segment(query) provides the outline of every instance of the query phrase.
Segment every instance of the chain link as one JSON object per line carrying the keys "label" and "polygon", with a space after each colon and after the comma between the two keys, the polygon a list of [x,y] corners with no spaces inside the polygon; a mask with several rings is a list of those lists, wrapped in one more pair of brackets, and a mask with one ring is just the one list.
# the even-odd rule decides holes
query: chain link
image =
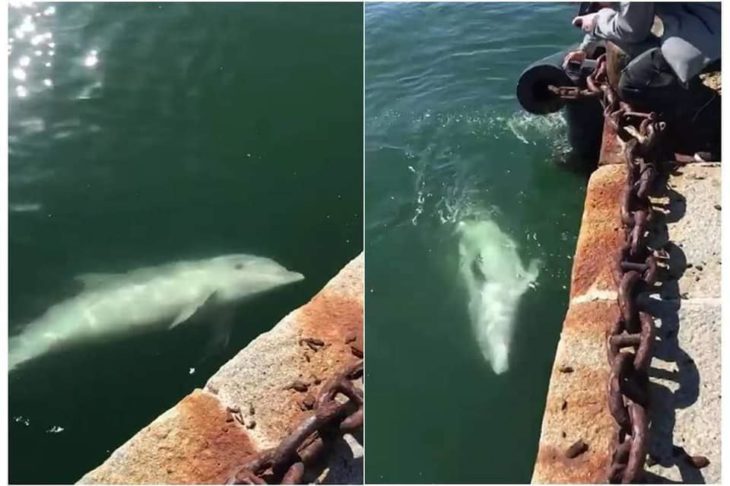
{"label": "chain link", "polygon": [[[302,484],[306,470],[322,458],[335,440],[345,434],[361,430],[363,425],[363,414],[364,392],[352,382],[363,375],[363,360],[359,360],[324,385],[314,405],[314,413],[305,419],[276,447],[262,451],[241,467],[229,484]],[[340,395],[347,397],[346,401],[336,400]]]}
{"label": "chain link", "polygon": [[657,279],[659,267],[657,257],[647,243],[648,235],[654,215],[649,197],[655,187],[660,163],[660,139],[666,125],[653,113],[643,113],[633,110],[630,105],[619,100],[605,78],[605,56],[602,61],[603,73],[592,82],[601,86],[604,94],[602,101],[607,122],[611,123],[619,134],[629,138],[624,151],[627,173],[626,181],[620,202],[620,216],[626,242],[618,252],[614,275],[618,288],[619,317],[607,332],[607,351],[610,370],[608,389],[609,410],[617,425],[608,477],[610,483],[633,483],[641,481],[647,453],[649,429],[648,408],[650,404],[648,369],[650,365],[655,334],[654,320],[637,298],[641,293],[651,289]]}
{"label": "chain link", "polygon": [[[660,256],[647,245],[647,234],[653,218],[650,196],[658,176],[660,139],[665,127],[655,114],[634,111],[629,104],[621,102],[606,80],[606,58],[604,54],[598,60],[596,69],[586,80],[586,88],[547,86],[550,92],[567,101],[600,97],[605,120],[620,134],[630,137],[624,151],[628,175],[620,199],[620,216],[626,241],[618,253],[613,272],[618,288],[619,317],[609,328],[607,334],[607,354],[610,370],[608,385],[608,408],[617,425],[608,477],[610,483],[632,483],[640,481],[647,453],[649,426],[649,387],[648,370],[651,360],[655,331],[653,319],[636,297],[651,288],[657,280]],[[234,477],[233,484],[298,484],[302,482],[307,467],[321,458],[333,438],[362,428],[364,393],[351,382],[362,375],[363,364],[361,360],[324,385],[316,402],[314,412],[275,448],[263,451],[243,466]],[[335,399],[340,393],[349,399],[343,403]]]}
{"label": "chain link", "polygon": [[605,60],[605,55],[598,59],[595,70],[586,78],[586,88],[574,86],[563,86],[547,85],[548,91],[566,101],[572,101],[599,97],[604,96],[604,91],[603,87],[598,81],[601,77],[605,76],[606,69]]}
{"label": "chain link", "polygon": [[626,143],[624,149],[627,177],[620,198],[620,217],[625,240],[616,257],[613,273],[618,289],[619,318],[607,330],[607,356],[610,367],[608,386],[608,408],[617,425],[612,447],[613,452],[607,478],[610,483],[633,483],[642,481],[642,475],[647,453],[649,428],[649,386],[648,369],[650,365],[655,334],[654,320],[638,298],[641,293],[651,289],[657,280],[661,261],[667,258],[661,250],[652,249],[647,243],[650,226],[654,218],[650,197],[660,171],[662,136],[667,125],[653,112],[647,113],[638,112],[621,100],[608,83],[605,53],[597,61],[597,67],[586,80],[587,88],[549,86],[549,90],[566,101],[600,96],[605,122],[610,124]]}

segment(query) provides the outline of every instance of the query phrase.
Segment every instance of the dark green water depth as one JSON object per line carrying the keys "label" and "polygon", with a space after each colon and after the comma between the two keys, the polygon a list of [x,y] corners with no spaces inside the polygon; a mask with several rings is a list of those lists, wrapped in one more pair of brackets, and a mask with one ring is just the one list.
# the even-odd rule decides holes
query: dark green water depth
{"label": "dark green water depth", "polygon": [[38,4],[10,8],[9,152],[10,214],[10,335],[15,334],[49,307],[77,291],[72,277],[87,272],[113,273],[182,259],[205,258],[227,253],[250,253],[269,257],[305,275],[307,280],[241,305],[228,347],[206,351],[210,330],[203,325],[160,331],[41,358],[10,374],[9,408],[10,480],[14,483],[70,483],[98,464],[137,431],[198,386],[239,349],[311,296],[362,248],[362,4],[102,4]]}
{"label": "dark green water depth", "polygon": [[[530,482],[551,366],[568,298],[569,277],[585,192],[585,179],[557,167],[567,154],[566,129],[562,116],[532,117],[522,112],[514,95],[517,78],[525,67],[578,41],[581,35],[570,24],[576,5],[512,3],[458,4],[366,4],[366,238],[367,444],[366,481],[395,483]],[[467,295],[458,273],[458,239],[454,231],[459,221],[475,217],[493,220],[517,244],[524,264],[535,257],[543,263],[536,286],[522,296],[515,320],[508,372],[496,376],[479,351],[467,311]]]}

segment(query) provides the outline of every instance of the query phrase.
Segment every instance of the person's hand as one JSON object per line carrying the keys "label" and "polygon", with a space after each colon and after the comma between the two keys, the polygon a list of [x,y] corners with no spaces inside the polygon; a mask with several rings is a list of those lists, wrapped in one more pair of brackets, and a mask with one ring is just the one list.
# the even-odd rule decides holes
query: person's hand
{"label": "person's hand", "polygon": [[576,61],[581,62],[586,59],[586,53],[582,50],[576,50],[574,51],[570,51],[565,57],[563,63],[563,68],[567,67],[568,63],[572,61]]}
{"label": "person's hand", "polygon": [[597,20],[597,13],[591,13],[584,15],[575,17],[571,23],[576,27],[581,28],[584,32],[588,33],[592,33],[595,27]]}

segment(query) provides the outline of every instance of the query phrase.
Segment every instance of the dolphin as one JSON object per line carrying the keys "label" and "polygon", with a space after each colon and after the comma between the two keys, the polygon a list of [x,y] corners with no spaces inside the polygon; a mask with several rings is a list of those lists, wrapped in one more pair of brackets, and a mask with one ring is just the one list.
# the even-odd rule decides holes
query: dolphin
{"label": "dolphin", "polygon": [[16,369],[19,365],[44,354],[67,346],[102,340],[164,326],[171,329],[189,320],[204,309],[222,307],[287,284],[303,280],[302,274],[288,270],[271,259],[245,254],[229,254],[201,260],[179,261],[163,265],[136,269],[122,274],[87,274],[76,277],[85,287],[78,295],[54,305],[38,318],[24,327],[21,333],[9,339],[9,370]]}
{"label": "dolphin", "polygon": [[459,221],[456,229],[459,239],[459,272],[464,282],[467,291],[470,320],[483,356],[490,364],[495,373],[500,374],[508,371],[510,347],[513,335],[515,314],[521,297],[529,288],[533,287],[539,274],[539,260],[533,259],[525,270],[518,253],[516,243],[491,220]]}

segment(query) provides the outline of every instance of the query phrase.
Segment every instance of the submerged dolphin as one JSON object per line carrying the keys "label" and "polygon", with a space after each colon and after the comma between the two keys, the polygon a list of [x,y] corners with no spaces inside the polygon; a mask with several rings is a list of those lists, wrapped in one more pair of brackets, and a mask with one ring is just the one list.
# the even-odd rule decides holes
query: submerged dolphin
{"label": "submerged dolphin", "polygon": [[87,274],[79,277],[85,289],[77,296],[52,306],[40,317],[26,326],[19,335],[11,337],[9,341],[9,369],[13,370],[20,364],[51,351],[65,346],[127,334],[157,326],[173,327],[188,320],[204,307],[221,306],[303,279],[303,274],[290,271],[271,259],[243,254],[234,254],[194,261],[181,261],[164,265],[138,269],[122,274]]}
{"label": "submerged dolphin", "polygon": [[521,297],[526,290],[534,285],[539,273],[539,260],[532,260],[526,270],[517,252],[517,244],[492,221],[460,221],[456,229],[459,236],[459,259],[460,273],[466,285],[469,300],[468,307],[471,321],[480,349],[496,374],[500,374],[508,370],[509,363],[509,353],[513,333],[515,313]]}

